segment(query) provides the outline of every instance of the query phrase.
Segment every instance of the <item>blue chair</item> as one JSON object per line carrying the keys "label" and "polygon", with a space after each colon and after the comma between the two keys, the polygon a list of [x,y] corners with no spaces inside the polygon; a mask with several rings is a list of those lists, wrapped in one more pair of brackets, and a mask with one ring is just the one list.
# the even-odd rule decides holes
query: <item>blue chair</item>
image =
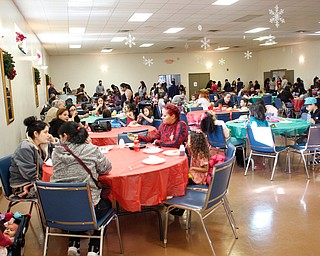
{"label": "blue chair", "polygon": [[[288,146],[275,146],[274,144],[274,140],[271,129],[270,127],[259,127],[253,128],[247,127],[247,132],[250,144],[250,153],[247,166],[244,175],[246,176],[253,155],[274,158],[274,163],[270,180],[273,180],[274,175],[278,159],[279,154],[284,151],[287,150],[287,157],[288,155]],[[254,167],[253,165],[253,169],[254,171]]]}
{"label": "blue chair", "polygon": [[225,139],[223,132],[223,129],[221,125],[217,125],[216,128],[216,130],[210,133],[206,133],[208,141],[211,147],[214,147],[219,149],[223,149],[223,150],[227,149],[227,147]]}
{"label": "blue chair", "polygon": [[192,107],[189,109],[191,113],[191,111],[196,111],[203,110],[203,107]]}
{"label": "blue chair", "polygon": [[155,112],[154,110],[155,113],[154,114],[155,118],[157,118],[161,119],[162,115],[159,107],[157,103],[154,107]]}
{"label": "blue chair", "polygon": [[109,118],[99,118],[94,121],[94,124],[106,123],[108,120],[110,122],[114,119],[111,117]]}
{"label": "blue chair", "polygon": [[0,160],[0,177],[4,194],[5,197],[9,202],[7,209],[7,212],[10,212],[12,207],[17,204],[22,202],[26,202],[31,204],[29,210],[29,214],[33,213],[32,212],[33,204],[37,204],[37,200],[36,198],[30,199],[24,199],[17,196],[13,196],[9,181],[10,175],[9,169],[11,164],[11,160],[12,156],[8,155],[9,156],[2,157]]}
{"label": "blue chair", "polygon": [[235,112],[232,112],[231,114],[231,118],[232,120],[239,119],[239,117],[244,115],[249,116],[249,111],[239,111]]}
{"label": "blue chair", "polygon": [[210,102],[214,102],[214,98],[215,94],[209,94],[209,100]]}
{"label": "blue chair", "polygon": [[[54,183],[37,181],[35,185],[37,192],[38,200],[42,215],[45,222],[46,228],[44,246],[44,256],[47,252],[49,236],[78,237],[100,239],[100,255],[103,255],[103,234],[107,225],[114,219],[116,222],[117,230],[121,253],[123,253],[123,249],[118,218],[115,212],[115,209],[111,208],[103,217],[97,219],[95,214],[94,207],[91,196],[90,187],[87,183]],[[100,235],[92,235],[80,233],[81,232],[91,231],[96,230],[100,232]],[[76,234],[63,232],[63,231],[80,232]],[[58,230],[63,230],[62,232]]]}
{"label": "blue chair", "polygon": [[313,156],[313,168],[315,162],[316,154],[319,153],[320,149],[320,126],[310,126],[308,135],[307,142],[303,144],[294,145],[290,145],[291,151],[289,152],[297,153],[301,154],[301,156],[303,160],[306,173],[308,179],[310,178],[307,166],[306,156]]}
{"label": "blue chair", "polygon": [[240,102],[242,98],[242,96],[237,96],[237,102],[238,106],[240,106]]}
{"label": "blue chair", "polygon": [[[143,130],[129,132],[125,132],[118,134],[118,144],[120,139],[123,139],[125,143],[133,143],[133,141],[132,141],[128,138],[127,134],[130,133],[146,136],[148,136],[148,129]],[[141,142],[141,144],[146,144],[145,142]]]}
{"label": "blue chair", "polygon": [[263,102],[264,100],[265,105],[271,105],[272,103],[272,95],[271,94],[269,95],[263,95],[262,98]]}
{"label": "blue chair", "polygon": [[228,189],[230,179],[234,163],[235,157],[233,157],[228,160],[220,165],[216,165],[212,178],[207,191],[203,191],[191,190],[187,189],[184,196],[174,197],[171,199],[165,201],[164,203],[169,205],[166,210],[165,217],[164,245],[165,248],[167,244],[167,240],[169,212],[175,208],[183,209],[190,212],[188,217],[189,221],[191,217],[191,212],[196,213],[199,217],[212,251],[213,255],[216,255],[204,221],[204,219],[210,215],[218,206],[223,205],[227,216],[235,237],[237,240],[238,236],[236,230],[236,226],[234,220],[233,214],[228,200],[226,196]]}
{"label": "blue chair", "polygon": [[230,97],[231,102],[233,102],[235,104],[239,103],[238,102],[238,96],[235,94],[231,94],[231,99]]}
{"label": "blue chair", "polygon": [[90,112],[88,111],[90,110],[77,110],[78,115],[84,115]]}
{"label": "blue chair", "polygon": [[282,102],[280,98],[275,98],[274,103],[275,106],[278,110],[279,115],[282,116],[283,116],[283,111],[284,111]]}
{"label": "blue chair", "polygon": [[162,123],[163,122],[162,119],[154,119],[152,124],[157,130]]}
{"label": "blue chair", "polygon": [[230,121],[230,113],[216,113],[216,118],[217,120],[221,120],[225,122],[225,123],[229,121]]}

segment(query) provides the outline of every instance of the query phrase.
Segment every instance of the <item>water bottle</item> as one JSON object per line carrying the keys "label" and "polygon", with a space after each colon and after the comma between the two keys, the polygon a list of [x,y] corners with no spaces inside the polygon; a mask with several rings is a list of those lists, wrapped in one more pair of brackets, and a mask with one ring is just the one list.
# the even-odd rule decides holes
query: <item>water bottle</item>
{"label": "water bottle", "polygon": [[179,148],[179,154],[180,156],[184,156],[185,154],[185,148],[183,144],[181,144]]}
{"label": "water bottle", "polygon": [[120,149],[124,149],[125,147],[125,143],[123,139],[120,139],[119,142],[119,147]]}

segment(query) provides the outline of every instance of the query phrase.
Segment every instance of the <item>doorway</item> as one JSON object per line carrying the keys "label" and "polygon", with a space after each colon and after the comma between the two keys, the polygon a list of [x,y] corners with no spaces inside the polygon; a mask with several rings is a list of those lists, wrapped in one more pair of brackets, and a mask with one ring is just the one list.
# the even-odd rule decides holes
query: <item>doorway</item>
{"label": "doorway", "polygon": [[210,73],[190,73],[189,76],[189,99],[192,97],[190,96],[197,93],[195,92],[199,92],[201,88],[202,89],[205,88],[207,84],[210,79]]}

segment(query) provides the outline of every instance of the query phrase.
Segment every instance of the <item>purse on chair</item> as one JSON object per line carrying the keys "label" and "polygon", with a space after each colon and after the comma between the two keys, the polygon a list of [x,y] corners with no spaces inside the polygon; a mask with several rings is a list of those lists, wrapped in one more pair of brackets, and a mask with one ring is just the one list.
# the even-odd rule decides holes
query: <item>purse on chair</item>
{"label": "purse on chair", "polygon": [[97,187],[101,189],[101,193],[100,196],[102,200],[107,200],[110,193],[111,189],[109,185],[105,183],[101,183],[100,181],[95,179],[93,176],[91,171],[82,160],[71,151],[69,147],[65,144],[61,144],[61,146],[65,148],[69,153],[75,157],[75,158],[87,172],[90,176],[94,182]]}

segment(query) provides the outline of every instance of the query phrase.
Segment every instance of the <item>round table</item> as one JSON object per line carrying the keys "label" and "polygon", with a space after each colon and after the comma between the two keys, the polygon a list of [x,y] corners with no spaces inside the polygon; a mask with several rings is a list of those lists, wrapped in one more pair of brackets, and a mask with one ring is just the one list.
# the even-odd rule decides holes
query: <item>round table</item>
{"label": "round table", "polygon": [[93,144],[99,146],[112,145],[116,145],[118,140],[118,134],[125,132],[131,132],[144,130],[148,129],[149,136],[153,136],[157,131],[155,127],[147,125],[140,125],[138,126],[130,127],[112,128],[112,130],[107,132],[89,132],[89,136],[91,139]]}
{"label": "round table", "polygon": [[[259,99],[262,99],[262,96],[254,96],[248,100],[251,102],[254,103]],[[272,96],[272,103],[274,103],[275,99],[277,96]]]}
{"label": "round table", "polygon": [[[117,200],[122,207],[128,211],[140,211],[142,206],[151,206],[156,205],[165,200],[167,196],[180,196],[184,195],[188,179],[188,163],[187,156],[167,156],[161,153],[155,155],[165,159],[164,163],[153,165],[148,165],[140,162],[150,156],[142,151],[136,152],[128,148],[120,149],[115,145],[109,152],[105,154],[112,164],[112,169],[110,173],[99,177],[99,181],[108,183],[111,188],[110,200]],[[49,181],[52,174],[52,166],[43,165],[42,170],[43,170],[42,181]],[[122,159],[125,154],[125,161]],[[170,148],[164,148],[165,151]]]}
{"label": "round table", "polygon": [[[199,110],[197,111],[192,111],[187,113],[187,118],[189,126],[191,124],[200,124],[201,120],[202,114],[210,110]],[[230,115],[230,121],[232,118],[232,112],[240,112],[240,110],[239,109],[225,110],[221,110],[218,108],[214,108],[209,111],[212,111],[218,114],[229,113]]]}
{"label": "round table", "polygon": [[[279,135],[283,134],[287,136],[293,136],[304,133],[309,127],[311,123],[304,120],[298,119],[287,118],[282,121],[278,122],[272,122],[272,124],[275,124],[275,127],[271,127],[272,133],[275,135]],[[247,121],[238,122],[236,121],[230,121],[226,123],[226,125],[230,130],[231,132],[231,136],[237,138],[242,139],[246,138],[247,130],[246,132]],[[271,122],[268,123],[271,124]]]}
{"label": "round table", "polygon": [[[101,114],[101,116],[97,116],[93,115],[91,116],[90,116],[86,118],[82,118],[81,121],[81,122],[85,121],[88,124],[94,123],[95,121],[95,120],[103,118]],[[118,116],[114,116],[119,118],[124,122],[126,122],[126,116],[120,115],[116,115]]]}

